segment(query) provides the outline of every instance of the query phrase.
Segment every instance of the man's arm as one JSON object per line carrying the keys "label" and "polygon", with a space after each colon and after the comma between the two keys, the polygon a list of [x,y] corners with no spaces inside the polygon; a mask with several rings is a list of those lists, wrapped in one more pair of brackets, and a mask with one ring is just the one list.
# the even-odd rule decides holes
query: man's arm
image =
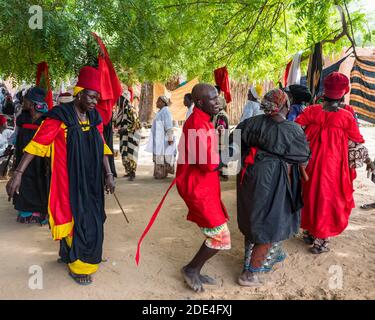
{"label": "man's arm", "polygon": [[30,163],[35,157],[36,156],[25,152],[21,160],[12,177],[6,186],[6,190],[8,195],[8,202],[14,195],[14,193],[19,194],[19,189],[21,184],[22,176],[24,172],[27,168]]}
{"label": "man's arm", "polygon": [[103,163],[105,171],[105,185],[107,193],[109,192],[112,194],[114,193],[115,189],[115,184],[113,174],[111,171],[109,160],[107,155],[104,155],[103,159]]}
{"label": "man's arm", "polygon": [[61,121],[56,120],[52,119],[46,119],[42,124],[35,135],[31,141],[24,150],[24,154],[13,176],[6,186],[6,190],[9,198],[8,197],[9,202],[12,197],[13,198],[15,191],[18,195],[23,173],[27,168],[30,163],[36,156],[45,157],[48,151],[49,146],[55,139],[58,133],[61,126]]}

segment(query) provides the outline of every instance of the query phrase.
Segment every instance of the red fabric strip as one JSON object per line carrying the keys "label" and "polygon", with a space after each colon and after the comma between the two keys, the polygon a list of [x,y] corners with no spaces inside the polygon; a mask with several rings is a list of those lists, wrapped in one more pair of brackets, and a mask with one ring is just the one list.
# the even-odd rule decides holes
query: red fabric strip
{"label": "red fabric strip", "polygon": [[140,255],[140,247],[143,240],[149,231],[155,221],[160,210],[168,194],[171,189],[176,183],[176,177],[172,182],[168,189],[164,195],[158,206],[154,212],[147,226],[138,242],[135,260],[136,260],[136,264],[139,265]]}
{"label": "red fabric strip", "polygon": [[35,124],[22,124],[22,125],[21,127],[25,129],[29,129],[36,130],[40,127],[39,126]]}
{"label": "red fabric strip", "polygon": [[253,165],[255,161],[255,157],[257,153],[258,149],[257,147],[251,147],[248,154],[245,159],[244,162],[244,166],[241,172],[241,180],[240,184],[242,185],[245,173],[249,165]]}

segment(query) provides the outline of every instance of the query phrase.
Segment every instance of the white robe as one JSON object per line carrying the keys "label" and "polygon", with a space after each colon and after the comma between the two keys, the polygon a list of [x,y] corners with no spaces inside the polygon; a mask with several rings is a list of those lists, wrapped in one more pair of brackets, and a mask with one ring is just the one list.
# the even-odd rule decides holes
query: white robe
{"label": "white robe", "polygon": [[[176,145],[176,138],[173,134],[173,122],[171,113],[168,107],[164,107],[159,111],[158,111],[153,121],[152,125],[151,132],[148,143],[146,147],[145,151],[149,152],[157,156],[172,156],[173,159],[176,155],[177,150]],[[172,141],[173,138],[173,144],[169,145],[168,141]]]}
{"label": "white robe", "polygon": [[241,122],[249,118],[260,114],[264,114],[263,110],[260,109],[260,105],[258,102],[249,100],[245,105],[243,109],[243,113],[241,117],[240,122]]}
{"label": "white robe", "polygon": [[9,145],[13,144],[14,136],[14,131],[9,129],[5,129],[0,135],[0,156],[4,155],[4,153],[6,149]]}

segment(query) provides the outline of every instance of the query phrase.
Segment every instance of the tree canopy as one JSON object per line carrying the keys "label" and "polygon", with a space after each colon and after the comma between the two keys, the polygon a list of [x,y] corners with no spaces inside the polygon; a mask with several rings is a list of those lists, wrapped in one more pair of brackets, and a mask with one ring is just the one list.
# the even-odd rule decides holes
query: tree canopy
{"label": "tree canopy", "polygon": [[[357,0],[181,0],[85,0],[81,1],[21,0],[0,0],[0,75],[18,80],[34,81],[36,64],[42,61],[48,62],[52,79],[58,80],[75,75],[80,67],[91,62],[97,51],[97,47],[90,32],[96,32],[104,41],[121,79],[125,82],[166,80],[175,74],[186,74],[189,78],[199,76],[204,79],[210,79],[215,68],[226,65],[234,78],[240,78],[245,75],[250,79],[276,79],[292,55],[302,49],[307,55],[315,43],[326,40],[325,53],[341,53],[342,48],[351,46],[347,37],[338,37],[342,30],[342,23],[336,5],[340,5],[345,9]],[[361,45],[371,40],[371,31],[366,23],[365,13],[355,10],[345,10],[349,35],[362,41]],[[33,14],[28,11],[33,4],[42,7],[43,24],[41,29],[30,29],[29,21]]]}

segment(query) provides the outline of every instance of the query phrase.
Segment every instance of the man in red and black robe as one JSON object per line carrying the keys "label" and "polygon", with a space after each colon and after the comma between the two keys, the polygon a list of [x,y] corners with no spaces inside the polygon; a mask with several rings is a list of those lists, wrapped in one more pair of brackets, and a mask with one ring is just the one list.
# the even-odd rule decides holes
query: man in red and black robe
{"label": "man in red and black robe", "polygon": [[98,71],[92,67],[83,67],[80,72],[77,85],[74,89],[75,100],[70,103],[62,104],[54,108],[46,114],[45,119],[31,142],[26,146],[24,155],[7,187],[8,196],[12,197],[19,189],[24,171],[35,156],[45,157],[49,151],[51,155],[51,177],[48,209],[49,213],[49,222],[54,240],[60,240],[60,256],[62,261],[68,264],[70,276],[79,284],[84,285],[92,283],[91,275],[98,270],[98,264],[102,261],[103,225],[105,220],[104,199],[103,166],[105,170],[105,183],[107,191],[114,192],[114,182],[107,155],[111,153],[103,138],[103,126],[101,117],[95,107],[99,98],[100,87]]}

